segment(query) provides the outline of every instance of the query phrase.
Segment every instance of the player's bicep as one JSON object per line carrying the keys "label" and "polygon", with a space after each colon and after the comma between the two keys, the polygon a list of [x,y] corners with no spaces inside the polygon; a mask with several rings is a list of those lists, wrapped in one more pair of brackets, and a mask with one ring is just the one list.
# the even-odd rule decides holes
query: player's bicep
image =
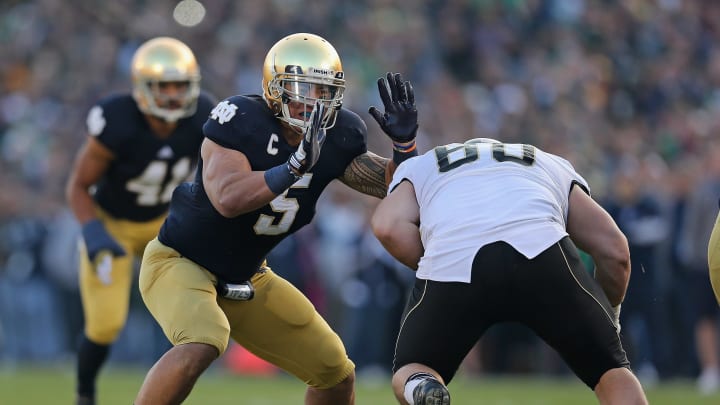
{"label": "player's bicep", "polygon": [[75,161],[73,171],[71,175],[71,184],[82,189],[86,189],[98,182],[107,170],[114,157],[114,155],[111,150],[96,139],[95,137],[89,136],[86,142],[79,151]]}
{"label": "player's bicep", "polygon": [[204,188],[213,204],[220,203],[224,191],[230,183],[250,174],[252,169],[247,158],[242,152],[235,150],[223,147],[206,137],[201,146],[201,155],[203,162],[202,176]]}
{"label": "player's bicep", "polygon": [[240,151],[223,147],[209,139],[205,139],[201,147],[201,155],[203,160],[202,177],[205,190],[213,206],[221,215],[230,218],[255,210],[267,204],[277,197],[268,187],[264,177],[264,171],[254,171],[246,155]]}
{"label": "player's bicep", "polygon": [[420,219],[419,208],[413,185],[408,181],[402,181],[389,195],[378,204],[371,221],[372,228],[375,235],[384,247],[400,262],[413,269],[417,269],[419,261],[424,253],[424,248],[422,244],[419,228]]}
{"label": "player's bicep", "polygon": [[75,159],[65,190],[67,202],[80,222],[83,223],[95,217],[94,207],[92,198],[90,194],[90,187],[97,183],[105,173],[114,158],[113,153],[105,146],[94,137],[89,136],[79,151]]}
{"label": "player's bicep", "polygon": [[577,247],[591,254],[600,254],[619,245],[623,244],[625,238],[617,225],[607,211],[594,200],[579,186],[575,184],[570,193],[567,226],[567,232]]}
{"label": "player's bicep", "polygon": [[400,182],[389,194],[385,199],[382,205],[387,205],[390,213],[403,221],[419,225],[420,221],[419,206],[417,200],[414,186],[410,181],[405,179]]}

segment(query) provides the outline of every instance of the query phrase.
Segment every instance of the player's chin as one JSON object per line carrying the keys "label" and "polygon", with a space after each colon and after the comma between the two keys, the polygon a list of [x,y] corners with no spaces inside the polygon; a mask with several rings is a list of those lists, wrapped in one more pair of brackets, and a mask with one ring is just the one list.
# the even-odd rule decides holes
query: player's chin
{"label": "player's chin", "polygon": [[286,122],[282,122],[282,126],[283,126],[290,131],[295,134],[302,135],[304,134],[304,128],[299,126],[293,125],[290,124]]}

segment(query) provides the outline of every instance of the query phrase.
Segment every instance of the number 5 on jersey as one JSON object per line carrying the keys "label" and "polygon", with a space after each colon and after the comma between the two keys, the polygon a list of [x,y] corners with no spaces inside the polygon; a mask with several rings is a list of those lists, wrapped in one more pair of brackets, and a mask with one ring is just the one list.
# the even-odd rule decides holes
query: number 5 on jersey
{"label": "number 5 on jersey", "polygon": [[290,189],[297,188],[308,188],[312,177],[312,173],[307,173],[288,189],[271,201],[269,204],[273,212],[273,215],[260,214],[260,215],[253,228],[256,234],[261,235],[277,235],[285,233],[290,229],[295,219],[300,206],[296,198],[288,198],[287,194]]}

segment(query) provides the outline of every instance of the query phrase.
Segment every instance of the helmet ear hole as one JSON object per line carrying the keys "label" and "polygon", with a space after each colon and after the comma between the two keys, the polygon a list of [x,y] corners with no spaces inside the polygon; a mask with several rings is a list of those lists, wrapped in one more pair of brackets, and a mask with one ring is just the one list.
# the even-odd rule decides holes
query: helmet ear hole
{"label": "helmet ear hole", "polygon": [[268,88],[268,92],[271,96],[273,98],[277,98],[281,97],[282,93],[280,86],[277,80],[273,80],[269,83]]}

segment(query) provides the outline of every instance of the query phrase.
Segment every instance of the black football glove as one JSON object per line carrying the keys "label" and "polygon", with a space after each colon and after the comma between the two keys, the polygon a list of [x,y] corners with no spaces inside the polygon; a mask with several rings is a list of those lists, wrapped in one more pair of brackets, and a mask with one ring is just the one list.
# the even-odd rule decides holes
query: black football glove
{"label": "black football glove", "polygon": [[98,219],[94,219],[83,225],[82,230],[83,240],[84,238],[88,256],[91,262],[94,262],[98,254],[104,251],[108,252],[113,256],[124,256],[126,253],[122,247],[107,231],[103,225]]}
{"label": "black football glove", "polygon": [[404,81],[401,74],[388,72],[385,78],[379,78],[377,82],[379,93],[385,109],[384,113],[380,112],[374,105],[369,108],[369,112],[378,123],[383,131],[396,143],[404,144],[412,141],[415,139],[418,127],[417,118],[417,111],[415,103],[413,87],[409,81]]}
{"label": "black football glove", "polygon": [[313,111],[310,117],[310,125],[306,128],[303,139],[298,148],[288,159],[288,164],[292,172],[297,176],[301,176],[308,171],[315,165],[319,158],[322,146],[326,137],[326,132],[322,125],[323,118],[327,107],[323,103],[318,100],[315,104]]}

